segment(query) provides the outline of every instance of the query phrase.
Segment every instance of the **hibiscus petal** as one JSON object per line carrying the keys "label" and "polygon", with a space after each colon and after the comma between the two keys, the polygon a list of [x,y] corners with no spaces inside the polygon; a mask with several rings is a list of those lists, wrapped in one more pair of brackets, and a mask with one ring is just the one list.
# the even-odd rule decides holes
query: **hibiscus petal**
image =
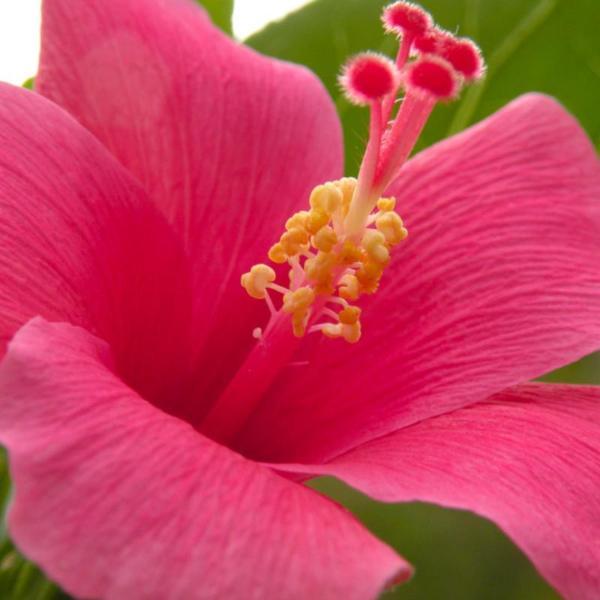
{"label": "hibiscus petal", "polygon": [[[334,475],[379,500],[390,502],[422,500],[450,507],[468,509],[493,520],[523,549],[540,571],[565,597],[580,600],[597,600],[600,584],[600,387],[536,384],[528,384],[502,392],[486,402],[430,419],[370,442],[323,466],[312,467],[312,472]],[[299,466],[291,469],[311,473],[311,467]]]}
{"label": "hibiscus petal", "polygon": [[147,403],[112,373],[107,345],[83,330],[64,324],[51,324],[38,318],[25,325],[16,335],[0,368],[0,440],[8,447],[15,492],[9,515],[9,528],[17,546],[69,592],[80,597],[113,598],[235,598],[275,599],[284,598],[373,598],[389,581],[407,579],[411,568],[389,548],[374,538],[351,516],[325,498],[204,438],[186,423],[164,413]]}
{"label": "hibiscus petal", "polygon": [[600,164],[594,150],[575,120],[550,98],[530,94],[514,102],[494,116],[466,132],[423,152],[406,166],[393,188],[411,237],[398,251],[378,293],[363,304],[363,338],[357,346],[321,340],[305,365],[287,369],[251,423],[240,445],[245,451],[270,460],[317,461],[405,425],[482,400],[507,387],[538,376],[600,348]]}
{"label": "hibiscus petal", "polygon": [[61,109],[38,95],[2,83],[0,91],[0,357],[4,354],[7,341],[20,326],[34,316],[42,315],[49,319],[69,321],[86,327],[109,341],[115,353],[119,371],[131,383],[154,399],[161,395],[167,374],[176,377],[184,373],[190,341],[188,329],[191,312],[189,283],[179,242],[162,216],[148,201],[144,192],[114,158],[83,128]]}
{"label": "hibiscus petal", "polygon": [[303,68],[263,57],[231,40],[213,27],[195,3],[187,0],[88,0],[53,0],[44,2],[41,66],[36,89],[74,114],[135,174],[181,234],[195,262],[196,308],[201,317],[196,338],[199,345],[205,342],[215,380],[225,381],[253,341],[251,330],[265,321],[265,306],[246,298],[238,279],[253,263],[265,261],[267,249],[278,239],[287,216],[307,204],[308,193],[315,184],[341,175],[342,149],[340,126],[332,103],[317,78]]}

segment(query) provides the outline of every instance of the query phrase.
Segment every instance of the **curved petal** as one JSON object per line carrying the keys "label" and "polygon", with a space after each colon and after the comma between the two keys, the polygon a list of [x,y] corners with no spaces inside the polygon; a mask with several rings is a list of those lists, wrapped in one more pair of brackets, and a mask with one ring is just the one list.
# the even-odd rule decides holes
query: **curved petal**
{"label": "curved petal", "polygon": [[0,439],[8,448],[15,493],[9,516],[9,530],[20,549],[70,592],[80,597],[123,598],[215,599],[239,597],[259,599],[349,598],[360,600],[374,597],[388,581],[409,577],[411,568],[338,506],[313,492],[200,436],[191,426],[156,409],[123,384],[111,371],[107,346],[83,330],[64,324],[51,324],[36,318],[17,333],[0,368]]}
{"label": "curved petal", "polygon": [[[575,600],[596,600],[600,584],[600,387],[536,384],[528,384],[500,393],[486,402],[427,420],[361,446],[327,465],[314,467],[316,473],[334,475],[379,500],[390,502],[423,500],[451,507],[469,509],[496,522],[526,553],[544,576],[567,598]],[[299,466],[295,470],[310,472],[310,468]]]}
{"label": "curved petal", "polygon": [[320,461],[364,441],[425,418],[480,401],[509,386],[534,378],[600,348],[600,162],[587,138],[573,118],[551,98],[531,94],[516,101],[492,117],[464,133],[427,150],[406,165],[393,189],[410,232],[410,240],[398,249],[378,292],[363,305],[363,339],[355,346],[320,340],[306,365],[288,369],[258,412],[240,444],[244,451],[271,460]]}
{"label": "curved petal", "polygon": [[2,84],[0,91],[0,356],[4,354],[6,343],[17,329],[33,316],[42,315],[51,320],[63,320],[84,326],[108,340],[115,353],[119,371],[126,380],[154,400],[162,398],[167,375],[177,378],[186,372],[190,344],[189,325],[191,314],[189,279],[179,242],[162,216],[148,201],[144,192],[114,158],[83,128],[62,110],[37,94]]}
{"label": "curved petal", "polygon": [[195,264],[196,311],[201,315],[196,339],[214,361],[214,385],[222,385],[252,343],[252,329],[266,320],[265,306],[247,299],[239,284],[240,275],[254,263],[266,261],[266,251],[280,236],[284,223],[293,211],[308,204],[308,193],[315,184],[341,175],[342,147],[339,123],[333,105],[320,82],[307,70],[261,56],[231,40],[214,28],[192,0],[88,0],[54,0],[44,2],[41,66],[36,89],[74,114],[136,175],[184,239]]}

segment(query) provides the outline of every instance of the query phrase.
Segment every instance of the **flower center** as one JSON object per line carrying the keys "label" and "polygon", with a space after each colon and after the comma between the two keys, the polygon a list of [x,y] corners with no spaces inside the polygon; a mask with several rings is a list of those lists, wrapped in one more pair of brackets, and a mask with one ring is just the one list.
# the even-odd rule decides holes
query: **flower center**
{"label": "flower center", "polygon": [[[406,239],[408,232],[395,208],[396,199],[382,197],[383,191],[396,176],[412,150],[436,102],[454,99],[464,83],[479,78],[483,72],[483,63],[478,49],[470,40],[457,38],[434,26],[430,15],[411,2],[395,2],[384,9],[382,19],[386,30],[399,36],[401,40],[395,62],[375,53],[365,53],[352,58],[344,68],[340,82],[350,102],[370,106],[371,118],[368,143],[357,179],[346,178],[316,186],[310,196],[308,209],[293,214],[285,224],[285,231],[267,254],[274,264],[288,264],[288,284],[277,283],[275,269],[265,264],[257,264],[241,277],[241,284],[252,298],[265,300],[273,318],[281,311],[289,316],[294,335],[301,338],[308,332],[320,332],[329,338],[342,338],[348,342],[357,342],[361,335],[360,308],[354,304],[362,295],[375,293],[394,247]],[[392,118],[395,101],[400,91],[404,96],[396,115]],[[263,332],[258,328],[253,331],[256,338],[262,338]],[[282,295],[277,304],[272,297],[273,293]],[[416,59],[408,60],[412,52]]]}
{"label": "flower center", "polygon": [[[310,195],[307,208],[290,216],[280,238],[267,253],[274,265],[288,265],[287,281],[278,283],[275,269],[266,264],[257,264],[241,277],[241,284],[252,298],[264,300],[272,315],[265,329],[256,328],[252,334],[259,340],[202,423],[202,431],[225,444],[236,437],[281,369],[289,365],[296,348],[292,334],[298,338],[313,332],[354,343],[361,338],[361,310],[358,304],[362,295],[375,293],[393,252],[407,237],[408,233],[396,209],[396,200],[383,194],[403,166],[437,102],[455,99],[463,86],[483,75],[484,65],[478,49],[470,40],[458,38],[434,26],[430,15],[413,3],[400,1],[385,7],[382,18],[386,31],[397,35],[400,41],[395,61],[374,53],[362,53],[348,61],[340,77],[340,83],[350,102],[370,107],[369,138],[357,178],[345,178],[316,186]],[[395,107],[399,94],[402,98],[397,111]]]}
{"label": "flower center", "polygon": [[345,178],[317,186],[310,195],[310,209],[293,214],[285,225],[285,231],[278,242],[269,249],[268,257],[276,264],[289,264],[289,283],[286,287],[275,283],[276,275],[272,268],[263,264],[256,265],[242,277],[242,284],[250,296],[266,300],[273,314],[277,312],[269,292],[282,293],[281,310],[290,316],[293,333],[300,338],[307,332],[321,331],[327,337],[344,339],[349,342],[357,342],[361,335],[360,308],[352,304],[362,295],[374,293],[377,289],[383,272],[390,260],[390,250],[406,238],[407,232],[399,215],[394,211],[395,201],[390,198],[379,198],[373,212],[369,212],[355,228],[352,211],[358,183],[354,178]]}

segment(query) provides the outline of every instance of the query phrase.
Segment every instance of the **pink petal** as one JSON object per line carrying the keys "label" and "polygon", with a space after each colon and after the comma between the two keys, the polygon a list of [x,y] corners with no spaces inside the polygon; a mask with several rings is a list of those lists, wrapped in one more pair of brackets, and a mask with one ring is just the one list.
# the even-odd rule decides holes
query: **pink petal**
{"label": "pink petal", "polygon": [[189,277],[184,270],[183,255],[178,241],[163,218],[148,201],[144,192],[110,154],[84,129],[62,110],[37,94],[3,84],[0,88],[0,296],[0,356],[4,354],[6,343],[17,329],[34,315],[42,315],[51,320],[64,320],[84,326],[108,340],[114,350],[119,371],[129,383],[158,401],[166,402],[164,384],[168,376],[179,377],[186,372],[191,341],[188,329],[191,312]]}
{"label": "pink petal", "polygon": [[295,484],[201,436],[189,424],[169,416],[147,403],[112,373],[107,345],[81,329],[34,319],[17,333],[0,368],[0,440],[8,447],[15,494],[9,516],[9,529],[19,548],[69,592],[80,597],[123,598],[218,599],[239,597],[261,599],[347,598],[358,599],[374,598],[388,581],[408,578],[411,568],[344,511],[311,490]]}
{"label": "pink petal", "polygon": [[361,446],[326,465],[310,468],[299,466],[292,470],[334,475],[379,500],[390,502],[422,500],[450,507],[468,509],[493,520],[521,547],[544,576],[567,598],[575,600],[597,600],[600,580],[600,387],[529,384],[500,393],[486,402],[427,420]]}
{"label": "pink petal", "polygon": [[41,67],[37,83],[38,90],[73,113],[137,176],[180,233],[195,261],[196,309],[202,318],[195,338],[213,364],[204,384],[221,386],[253,342],[251,331],[266,320],[264,304],[247,300],[239,284],[240,275],[256,262],[265,262],[268,248],[277,240],[290,213],[306,206],[312,186],[341,174],[342,151],[340,126],[332,103],[317,78],[304,69],[265,58],[225,37],[215,29],[194,2],[177,0],[87,0],[52,0],[44,3]]}
{"label": "pink petal", "polygon": [[576,122],[554,101],[538,94],[519,98],[496,115],[464,133],[424,152],[408,164],[393,189],[410,233],[409,241],[398,250],[378,293],[363,305],[363,338],[357,346],[319,340],[312,355],[301,357],[309,365],[291,367],[282,375],[239,443],[245,452],[271,460],[320,461],[357,444],[428,417],[479,401],[507,387],[540,375],[600,348],[600,164],[592,147]]}

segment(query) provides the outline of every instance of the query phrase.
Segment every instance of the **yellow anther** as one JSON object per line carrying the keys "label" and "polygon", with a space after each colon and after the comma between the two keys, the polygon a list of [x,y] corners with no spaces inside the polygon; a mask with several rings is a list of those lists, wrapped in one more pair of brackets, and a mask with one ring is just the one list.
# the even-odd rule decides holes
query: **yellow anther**
{"label": "yellow anther", "polygon": [[298,228],[293,228],[281,235],[280,243],[283,249],[288,256],[293,256],[301,252],[308,242],[309,240],[309,235],[305,230]]}
{"label": "yellow anther", "polygon": [[264,299],[266,294],[266,290],[269,284],[275,280],[275,271],[270,267],[264,264],[257,264],[252,267],[250,272],[246,273],[241,276],[241,284],[250,296],[257,299]]}
{"label": "yellow anther", "polygon": [[371,248],[386,244],[384,235],[380,232],[376,230],[372,229],[366,229],[363,235],[362,241],[362,245],[364,249],[368,252]]}
{"label": "yellow anther", "polygon": [[352,324],[338,324],[326,323],[321,329],[322,333],[327,337],[332,338],[339,338],[341,337],[348,342],[353,343],[358,342],[361,336],[361,328],[360,321]]}
{"label": "yellow anther", "polygon": [[291,216],[286,222],[285,227],[288,231],[294,229],[305,229],[309,213],[308,211],[300,211]]}
{"label": "yellow anther", "polygon": [[277,264],[282,264],[286,262],[288,258],[286,253],[281,243],[276,243],[269,249],[268,254],[269,259],[273,262]]}
{"label": "yellow anther", "polygon": [[339,291],[339,296],[347,300],[357,300],[360,294],[360,285],[358,280],[355,275],[347,274],[341,278],[340,283]]}
{"label": "yellow anther", "polygon": [[384,267],[379,262],[366,261],[356,273],[356,277],[360,285],[360,292],[369,294],[374,293],[377,289]]}
{"label": "yellow anther", "polygon": [[346,325],[350,325],[355,323],[360,319],[361,309],[355,306],[348,306],[338,313],[338,317],[340,322]]}
{"label": "yellow anther", "polygon": [[355,244],[351,240],[346,240],[343,244],[338,254],[338,259],[339,263],[346,265],[351,265],[362,260],[363,256],[362,249]]}
{"label": "yellow anther", "polygon": [[326,184],[315,187],[311,194],[309,201],[311,208],[322,211],[330,216],[342,205],[343,195],[342,193],[334,183],[326,183]]}
{"label": "yellow anther", "polygon": [[361,277],[365,280],[377,280],[381,277],[384,267],[379,263],[368,260],[362,264],[356,275],[360,282]]}
{"label": "yellow anther", "polygon": [[293,332],[296,337],[303,337],[306,331],[306,326],[308,318],[308,309],[304,308],[295,311],[292,315],[292,326]]}
{"label": "yellow anther", "polygon": [[306,229],[309,233],[314,234],[329,223],[330,219],[329,215],[321,209],[316,208],[309,211],[306,224]]}
{"label": "yellow anther", "polygon": [[365,281],[361,281],[361,294],[372,294],[376,293],[379,287],[379,280],[369,280]]}
{"label": "yellow anther", "polygon": [[315,293],[327,295],[331,295],[335,291],[334,282],[334,274],[333,270],[336,265],[335,256],[331,253],[319,252],[316,256],[306,261],[304,266],[306,277],[314,286]]}
{"label": "yellow anther", "polygon": [[333,339],[338,338],[342,336],[342,326],[339,324],[328,323],[322,326],[321,331],[325,336]]}
{"label": "yellow anther", "polygon": [[283,310],[287,313],[294,313],[308,309],[315,299],[315,292],[311,287],[305,286],[291,292],[286,293],[283,298]]}
{"label": "yellow anther", "polygon": [[358,181],[354,178],[342,178],[336,182],[337,187],[342,193],[342,203],[343,213],[344,217],[347,213]]}
{"label": "yellow anther", "polygon": [[357,274],[364,274],[365,277],[373,279],[381,277],[383,270],[383,266],[379,263],[366,260],[362,265]]}
{"label": "yellow anther", "polygon": [[318,294],[329,296],[333,295],[335,288],[332,277],[330,279],[319,282],[315,286],[315,292]]}
{"label": "yellow anther", "polygon": [[385,245],[386,239],[382,232],[371,229],[367,229],[364,233],[362,241],[362,246],[372,260],[385,265],[389,260],[390,256],[389,251]]}
{"label": "yellow anther", "polygon": [[396,203],[396,198],[380,198],[377,203],[377,208],[378,206],[379,211],[383,212],[394,211]]}
{"label": "yellow anther", "polygon": [[338,240],[337,236],[334,230],[329,226],[324,226],[316,233],[312,240],[313,246],[319,250],[325,252],[330,252],[336,244]]}
{"label": "yellow anther", "polygon": [[403,221],[397,213],[393,212],[386,212],[379,215],[376,220],[376,228],[385,236],[385,240],[391,245],[395,245],[407,238],[408,232],[404,226]]}
{"label": "yellow anther", "polygon": [[360,320],[352,324],[345,324],[341,326],[341,332],[342,336],[346,341],[350,343],[354,343],[358,342],[361,336],[361,327]]}
{"label": "yellow anther", "polygon": [[307,278],[311,281],[324,283],[330,281],[333,275],[332,270],[335,265],[335,257],[332,253],[320,252],[314,257],[309,259],[305,262],[304,267]]}
{"label": "yellow anther", "polygon": [[311,208],[316,209],[323,209],[323,205],[322,198],[328,195],[326,185],[317,185],[312,191],[309,198],[309,204]]}

